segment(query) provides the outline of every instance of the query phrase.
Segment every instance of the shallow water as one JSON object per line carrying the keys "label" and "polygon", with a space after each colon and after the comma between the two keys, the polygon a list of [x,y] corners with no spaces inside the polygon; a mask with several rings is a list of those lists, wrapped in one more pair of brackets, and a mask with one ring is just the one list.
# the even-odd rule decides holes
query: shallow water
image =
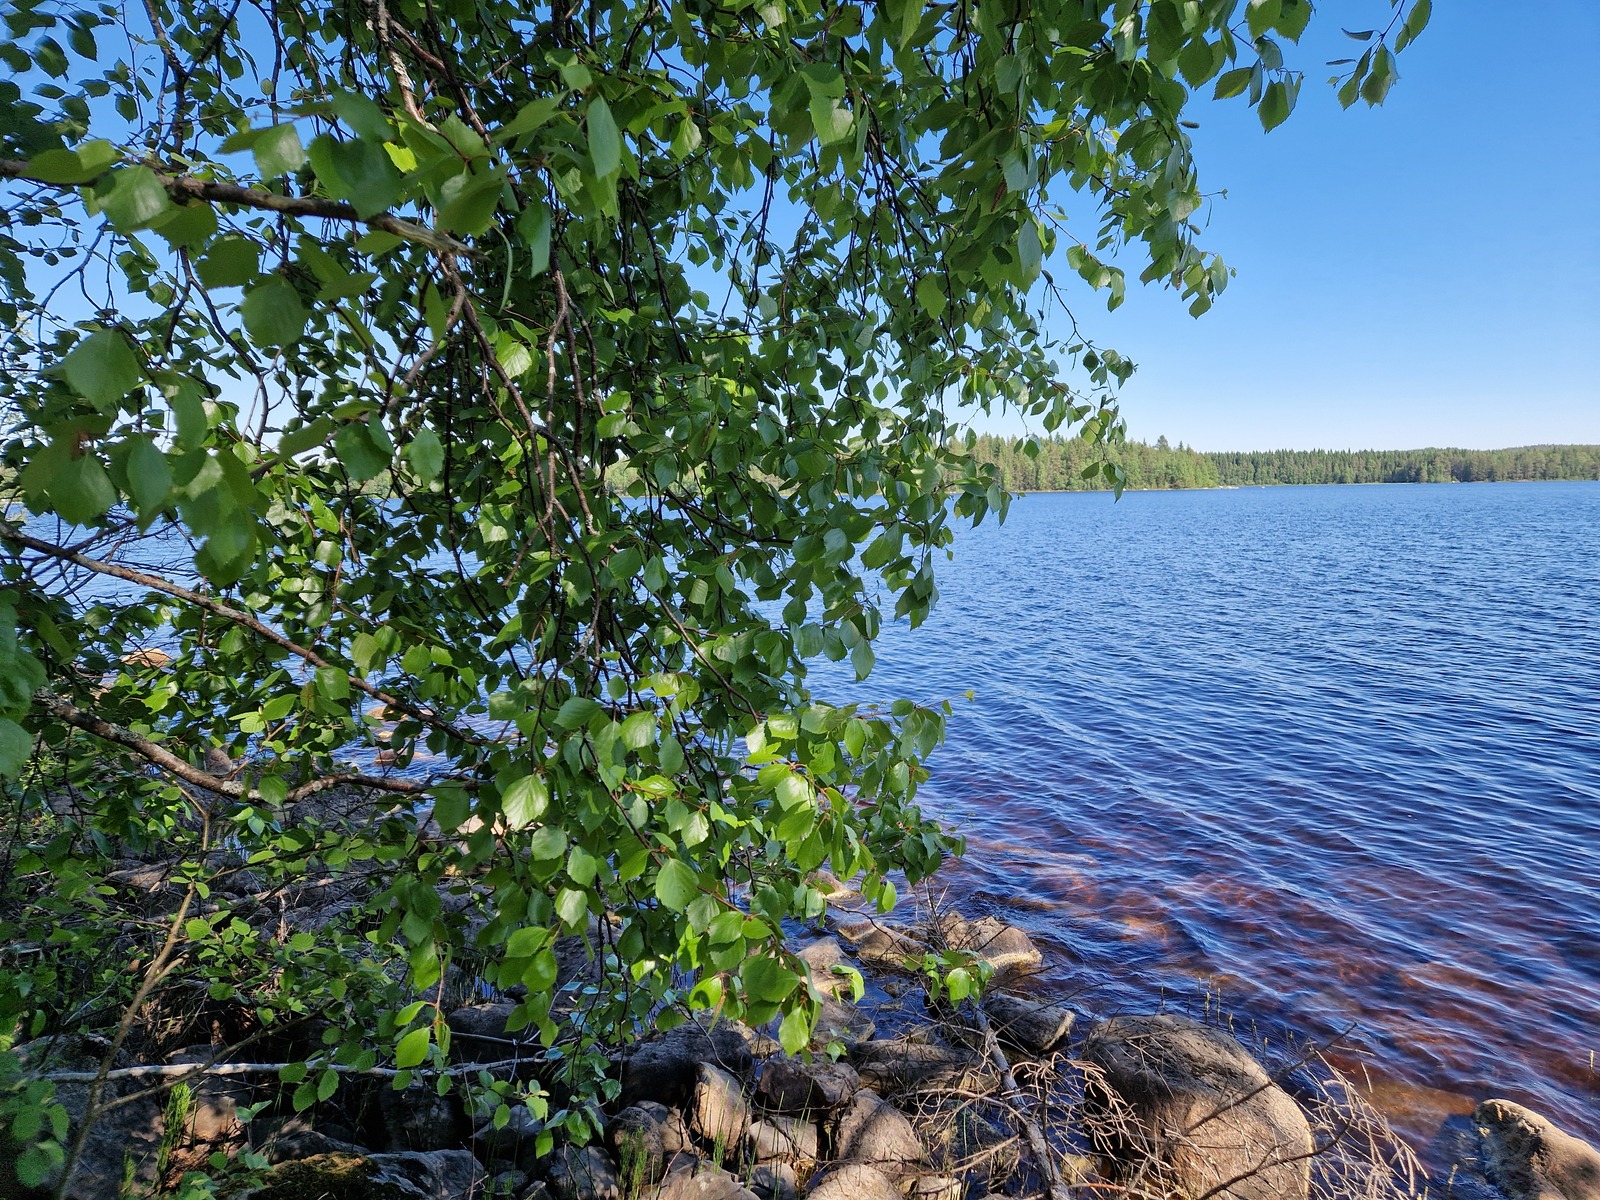
{"label": "shallow water", "polygon": [[1490,1095],[1520,1100],[1590,1140],[1600,1139],[1600,509],[1600,484],[1316,487],[1165,493],[1035,495],[1015,501],[1008,522],[963,533],[939,580],[943,598],[928,626],[887,630],[873,676],[860,690],[823,671],[818,692],[960,699],[923,803],[969,836],[969,857],[946,874],[955,897],[1023,924],[1043,945],[1051,968],[1040,984],[1093,1012],[1140,1009],[1209,992],[1240,1019],[1324,1039],[1345,1034],[1337,1060],[1370,1076],[1373,1097],[1424,1148],[1445,1120]]}

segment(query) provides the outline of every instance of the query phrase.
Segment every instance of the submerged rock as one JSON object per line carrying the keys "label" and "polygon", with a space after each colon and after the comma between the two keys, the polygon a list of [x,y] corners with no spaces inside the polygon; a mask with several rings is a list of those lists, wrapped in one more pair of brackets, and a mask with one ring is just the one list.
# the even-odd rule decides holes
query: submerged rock
{"label": "submerged rock", "polygon": [[1097,1148],[1131,1166],[1152,1166],[1162,1182],[1185,1192],[1228,1200],[1303,1200],[1308,1195],[1313,1137],[1304,1113],[1263,1067],[1230,1036],[1181,1016],[1165,1014],[1112,1018],[1094,1026],[1081,1055],[1097,1072],[1086,1079],[1086,1116]]}
{"label": "submerged rock", "polygon": [[983,1007],[998,1040],[1007,1048],[1035,1058],[1041,1058],[1053,1052],[1065,1042],[1073,1026],[1074,1013],[1063,1005],[1043,1003],[1022,997],[996,993],[984,996]]}
{"label": "submerged rock", "polygon": [[1508,1200],[1600,1200],[1600,1151],[1530,1110],[1505,1099],[1489,1099],[1478,1105],[1473,1115],[1481,1140],[1480,1154],[1486,1176],[1507,1195]]}
{"label": "submerged rock", "polygon": [[990,966],[996,973],[1037,968],[1043,962],[1042,954],[1023,930],[989,915],[972,922],[954,912],[945,915],[938,922],[940,933],[950,949],[969,952]]}

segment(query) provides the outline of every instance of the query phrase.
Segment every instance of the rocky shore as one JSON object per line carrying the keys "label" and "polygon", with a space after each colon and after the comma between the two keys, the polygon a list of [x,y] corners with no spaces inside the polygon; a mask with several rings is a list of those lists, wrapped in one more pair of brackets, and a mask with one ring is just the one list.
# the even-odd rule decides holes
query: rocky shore
{"label": "rocky shore", "polygon": [[[331,1077],[312,1107],[295,1113],[283,1086],[216,1006],[164,1016],[164,1038],[137,1039],[102,1083],[99,1113],[62,1195],[71,1200],[154,1194],[196,1168],[219,1177],[218,1194],[236,1200],[970,1200],[988,1197],[1265,1200],[1397,1200],[1426,1194],[1468,1200],[1600,1200],[1600,1152],[1508,1100],[1484,1100],[1452,1177],[1428,1186],[1413,1156],[1355,1089],[1309,1047],[1269,1044],[1178,1012],[1126,1015],[1080,1024],[1071,1008],[1028,994],[1028,978],[1042,957],[1025,933],[995,917],[921,908],[901,925],[864,916],[847,886],[825,879],[831,906],[824,920],[794,938],[824,1001],[813,1045],[799,1055],[785,1055],[769,1030],[703,1018],[613,1052],[614,1099],[594,1122],[604,1134],[582,1145],[557,1139],[527,1107],[475,1107],[422,1074],[398,1091],[392,1073],[376,1069]],[[513,998],[467,993],[448,1015],[454,1057],[514,1079],[535,1077],[541,1050],[534,1033],[515,1028]],[[87,1035],[58,1035],[20,1047],[26,1069],[52,1078],[75,1126],[110,1043]],[[308,932],[335,918],[352,893],[348,880],[309,889],[275,919]],[[990,982],[979,1001],[932,991],[928,959],[961,951]],[[565,938],[556,986],[571,1011],[599,975],[586,938]],[[131,862],[120,883],[150,911],[159,911],[172,886],[158,869]],[[23,1190],[0,1161],[0,1197],[48,1195]],[[238,871],[230,884],[248,899],[249,872]]]}

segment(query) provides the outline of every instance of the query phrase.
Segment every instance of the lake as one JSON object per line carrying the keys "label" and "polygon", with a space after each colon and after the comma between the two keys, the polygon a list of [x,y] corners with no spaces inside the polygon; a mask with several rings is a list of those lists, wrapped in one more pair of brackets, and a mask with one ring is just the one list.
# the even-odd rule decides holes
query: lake
{"label": "lake", "polygon": [[955,562],[940,565],[941,604],[923,629],[887,628],[873,676],[860,688],[819,673],[818,693],[960,699],[923,805],[969,836],[969,857],[945,873],[954,901],[1022,924],[1044,948],[1049,969],[1039,985],[1093,1014],[1142,1010],[1207,993],[1239,1019],[1326,1039],[1350,1030],[1335,1060],[1370,1077],[1373,1097],[1423,1150],[1444,1121],[1491,1095],[1519,1100],[1589,1140],[1600,1140],[1600,527],[1600,483],[1260,488],[1193,492],[1032,495],[1015,500],[1008,521],[958,534]]}

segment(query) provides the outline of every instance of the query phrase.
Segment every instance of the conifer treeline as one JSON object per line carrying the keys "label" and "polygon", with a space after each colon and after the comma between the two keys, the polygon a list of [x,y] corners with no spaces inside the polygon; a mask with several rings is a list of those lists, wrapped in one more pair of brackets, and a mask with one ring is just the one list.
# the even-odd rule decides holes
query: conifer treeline
{"label": "conifer treeline", "polygon": [[985,435],[978,438],[979,455],[997,465],[1005,488],[1014,491],[1103,489],[1106,479],[1098,474],[1086,482],[1083,469],[1107,459],[1123,468],[1129,489],[1158,489],[1279,484],[1338,484],[1342,483],[1558,480],[1600,480],[1600,445],[1540,445],[1486,451],[1443,448],[1400,451],[1318,451],[1200,452],[1162,437],[1154,444],[1132,441],[1111,447],[1091,445],[1078,438],[1034,439],[1037,455],[1026,453],[1026,439]]}

